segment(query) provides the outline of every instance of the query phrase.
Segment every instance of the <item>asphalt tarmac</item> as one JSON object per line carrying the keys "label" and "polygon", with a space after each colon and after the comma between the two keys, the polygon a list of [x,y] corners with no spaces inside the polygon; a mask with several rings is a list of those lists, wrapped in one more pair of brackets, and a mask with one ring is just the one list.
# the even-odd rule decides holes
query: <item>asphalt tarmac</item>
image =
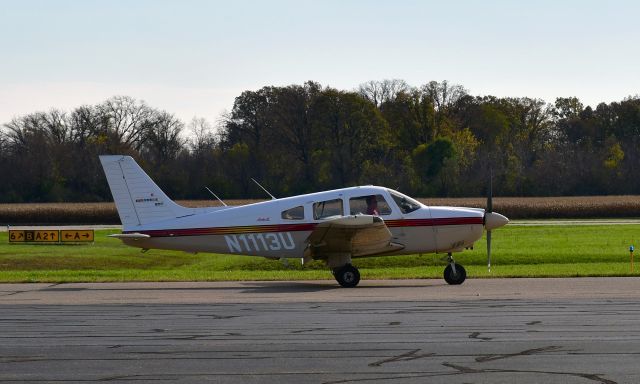
{"label": "asphalt tarmac", "polygon": [[0,284],[0,383],[48,382],[261,383],[640,383],[640,278],[588,278],[584,279],[469,279],[460,287],[449,286],[438,280],[364,281],[356,289],[344,289],[329,281],[283,282],[75,284]]}

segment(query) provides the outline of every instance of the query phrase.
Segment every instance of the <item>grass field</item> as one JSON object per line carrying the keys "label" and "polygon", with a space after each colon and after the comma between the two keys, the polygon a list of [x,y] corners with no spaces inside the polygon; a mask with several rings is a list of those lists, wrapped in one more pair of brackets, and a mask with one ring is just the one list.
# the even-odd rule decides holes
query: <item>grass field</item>
{"label": "grass field", "polygon": [[[96,230],[96,243],[88,245],[34,245],[8,244],[8,233],[0,233],[0,282],[95,282],[118,281],[186,281],[331,279],[331,275],[322,262],[315,262],[302,268],[297,260],[291,261],[288,267],[279,262],[256,257],[203,254],[194,255],[181,252],[151,250],[144,254],[138,249],[125,246],[117,240],[106,236],[119,230]],[[469,278],[502,277],[615,276],[639,275],[640,265],[631,274],[629,244],[640,245],[640,225],[545,225],[541,226],[508,226],[493,232],[492,273],[487,272],[484,239],[476,243],[476,248],[456,255],[456,260],[466,267]],[[360,270],[363,279],[402,278],[440,278],[445,265],[441,255],[419,255],[357,259],[353,262]]]}

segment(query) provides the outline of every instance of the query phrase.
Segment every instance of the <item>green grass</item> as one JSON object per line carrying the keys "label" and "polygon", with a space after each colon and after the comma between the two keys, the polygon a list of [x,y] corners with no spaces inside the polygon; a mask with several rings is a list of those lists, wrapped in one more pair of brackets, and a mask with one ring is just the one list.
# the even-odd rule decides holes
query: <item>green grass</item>
{"label": "green grass", "polygon": [[[297,260],[290,261],[289,268],[280,262],[257,257],[204,254],[193,255],[181,252],[151,250],[142,254],[139,249],[125,246],[118,240],[106,236],[119,230],[96,230],[96,243],[87,245],[36,245],[8,244],[8,233],[0,233],[0,282],[91,282],[114,281],[185,281],[330,279],[331,275],[322,262],[314,262],[302,268]],[[640,261],[635,273],[631,274],[628,248],[631,244],[640,245],[640,225],[580,225],[576,226],[508,226],[493,232],[492,272],[488,273],[486,266],[486,253],[484,239],[476,243],[476,248],[456,255],[456,260],[465,266],[470,278],[496,277],[626,276],[640,274]],[[363,279],[404,278],[441,278],[444,265],[441,255],[419,255],[355,259],[354,264],[360,269]]]}

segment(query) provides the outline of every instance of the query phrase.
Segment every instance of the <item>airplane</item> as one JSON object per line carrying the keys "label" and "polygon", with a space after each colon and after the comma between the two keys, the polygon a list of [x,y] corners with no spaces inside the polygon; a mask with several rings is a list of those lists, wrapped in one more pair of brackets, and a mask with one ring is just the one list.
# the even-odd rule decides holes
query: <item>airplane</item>
{"label": "airplane", "polygon": [[490,271],[491,231],[507,224],[509,220],[501,214],[492,212],[492,199],[490,190],[486,209],[454,207],[427,206],[395,190],[379,186],[357,186],[270,200],[246,205],[197,208],[185,208],[171,200],[130,156],[120,155],[99,156],[122,224],[122,233],[110,235],[127,245],[140,248],[144,251],[151,249],[179,250],[194,253],[203,252],[238,255],[261,256],[272,259],[302,258],[302,265],[313,260],[324,260],[341,287],[356,287],[360,280],[359,270],[351,264],[353,259],[365,257],[431,253],[447,253],[447,265],[444,271],[444,280],[451,285],[462,284],[466,278],[466,269],[453,260],[453,253],[468,249],[487,231],[488,266]]}

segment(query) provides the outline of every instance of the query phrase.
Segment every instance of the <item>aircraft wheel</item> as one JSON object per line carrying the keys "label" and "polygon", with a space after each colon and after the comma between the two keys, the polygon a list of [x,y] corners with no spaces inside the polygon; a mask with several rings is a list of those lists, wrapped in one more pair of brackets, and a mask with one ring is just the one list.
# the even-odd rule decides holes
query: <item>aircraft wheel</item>
{"label": "aircraft wheel", "polygon": [[447,265],[444,271],[444,278],[447,283],[451,285],[460,285],[465,281],[466,277],[466,271],[462,265],[455,263],[455,269],[456,273],[454,275],[451,264]]}
{"label": "aircraft wheel", "polygon": [[337,281],[342,287],[351,288],[357,286],[360,280],[360,275],[358,269],[350,264],[346,264],[345,266],[332,270]]}

